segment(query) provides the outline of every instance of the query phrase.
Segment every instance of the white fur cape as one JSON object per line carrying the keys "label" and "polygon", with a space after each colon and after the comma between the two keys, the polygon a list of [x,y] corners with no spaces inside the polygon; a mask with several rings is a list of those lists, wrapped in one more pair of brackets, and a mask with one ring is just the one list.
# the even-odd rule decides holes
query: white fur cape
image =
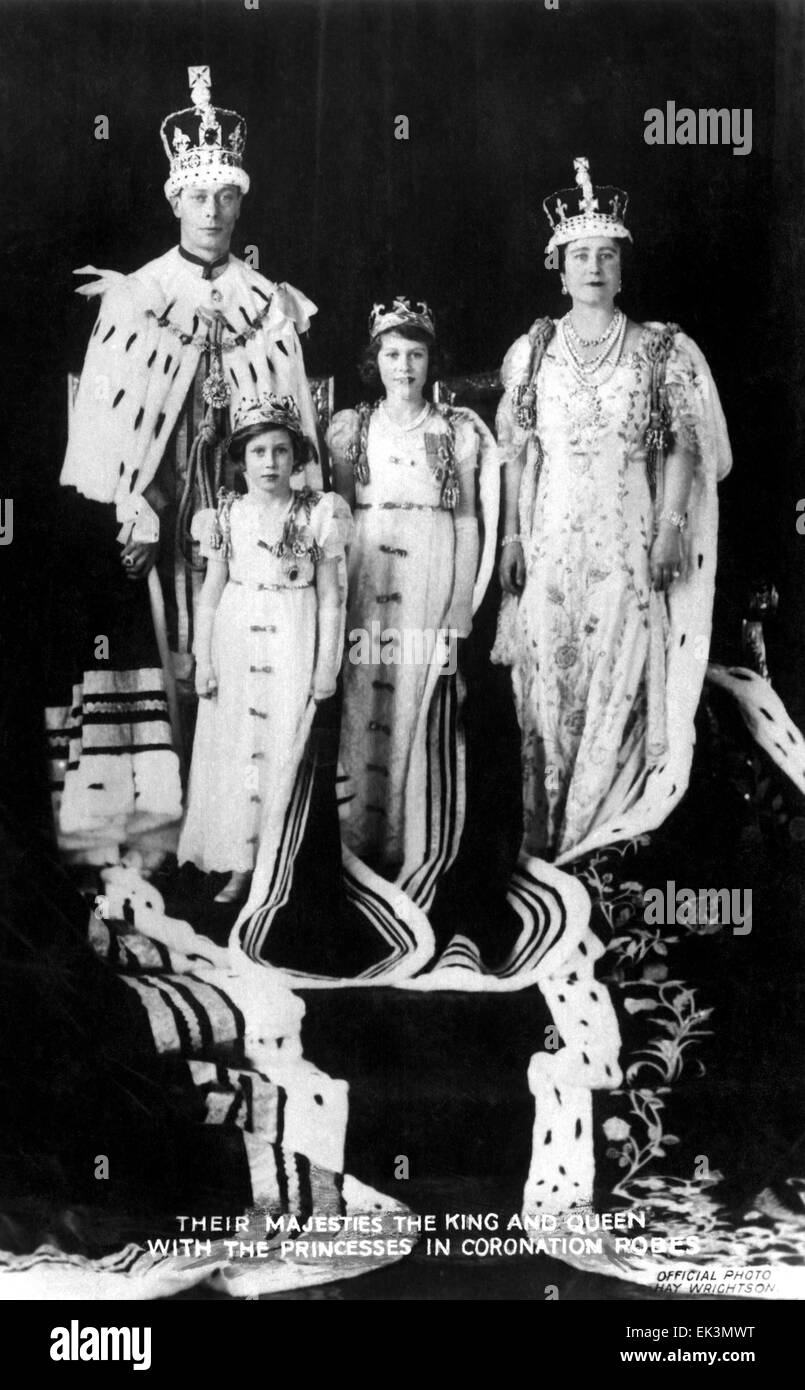
{"label": "white fur cape", "polygon": [[[305,331],[316,308],[303,294],[286,284],[274,284],[234,256],[214,281],[203,281],[200,267],[185,260],[177,247],[128,276],[102,271],[97,292],[102,295],[101,309],[89,345],[72,414],[67,452],[60,480],[94,501],[115,502],[120,519],[152,480],[191,386],[202,355],[206,326],[198,312],[220,312],[225,320],[224,341],[233,343],[222,355],[224,375],[232,391],[231,406],[267,391],[296,398],[306,432],[315,439],[315,416],[297,333]],[[232,341],[257,324],[257,331],[240,344]],[[316,465],[308,480],[314,487],[322,482]]]}

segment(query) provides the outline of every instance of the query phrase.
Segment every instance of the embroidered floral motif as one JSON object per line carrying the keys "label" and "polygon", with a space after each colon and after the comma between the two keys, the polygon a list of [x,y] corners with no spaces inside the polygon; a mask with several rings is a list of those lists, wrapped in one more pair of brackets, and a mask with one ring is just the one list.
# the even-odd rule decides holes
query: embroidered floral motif
{"label": "embroidered floral motif", "polygon": [[577,736],[583,733],[586,720],[586,712],[582,709],[577,709],[569,712],[565,717],[564,722],[565,726],[572,735]]}
{"label": "embroidered floral motif", "polygon": [[568,669],[576,664],[579,655],[578,649],[570,645],[564,645],[557,650],[554,658],[557,666],[561,669]]}
{"label": "embroidered floral motif", "polygon": [[653,536],[653,510],[646,472],[644,440],[649,398],[649,364],[644,353],[622,363],[605,386],[595,391],[578,388],[561,357],[545,354],[540,373],[537,409],[542,458],[538,484],[524,468],[519,511],[528,517],[527,582],[517,613],[514,642],[516,696],[524,749],[531,746],[525,735],[537,730],[555,750],[547,765],[538,757],[522,759],[526,844],[530,852],[561,851],[582,840],[625,758],[639,748],[645,721],[644,674],[648,649],[650,597],[649,554]]}

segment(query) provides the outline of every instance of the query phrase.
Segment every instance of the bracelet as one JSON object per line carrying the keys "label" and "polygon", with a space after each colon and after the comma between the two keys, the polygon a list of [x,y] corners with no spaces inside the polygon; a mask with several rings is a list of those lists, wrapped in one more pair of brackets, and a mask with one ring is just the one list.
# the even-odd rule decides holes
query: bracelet
{"label": "bracelet", "polygon": [[687,525],[687,519],[685,515],[673,510],[664,510],[660,513],[659,520],[661,521],[665,520],[679,530],[680,534],[683,533]]}
{"label": "bracelet", "polygon": [[503,536],[501,544],[503,548],[510,544],[516,543],[522,545],[523,543],[523,537],[519,534],[511,534]]}

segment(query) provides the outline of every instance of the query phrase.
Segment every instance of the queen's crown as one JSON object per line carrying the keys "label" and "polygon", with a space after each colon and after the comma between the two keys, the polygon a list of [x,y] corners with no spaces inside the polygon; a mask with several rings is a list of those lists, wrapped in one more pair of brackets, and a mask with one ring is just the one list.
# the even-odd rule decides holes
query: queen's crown
{"label": "queen's crown", "polygon": [[606,235],[617,238],[632,238],[623,223],[628,203],[628,194],[620,188],[606,185],[594,186],[591,179],[589,160],[585,157],[576,157],[574,161],[575,187],[559,190],[544,200],[543,207],[552,231],[548,247],[562,244],[587,235]]}

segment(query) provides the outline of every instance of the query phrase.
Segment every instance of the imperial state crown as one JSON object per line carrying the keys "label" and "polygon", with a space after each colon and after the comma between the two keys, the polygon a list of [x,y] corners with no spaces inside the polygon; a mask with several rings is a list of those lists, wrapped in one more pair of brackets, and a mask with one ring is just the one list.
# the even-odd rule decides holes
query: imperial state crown
{"label": "imperial state crown", "polygon": [[171,114],[162,123],[160,132],[164,148],[170,162],[170,175],[164,186],[167,198],[173,197],[186,187],[207,184],[236,186],[244,193],[248,192],[251,180],[241,164],[246,140],[246,124],[244,118],[234,111],[214,106],[211,101],[211,80],[209,66],[188,67],[188,74],[192,106]]}

